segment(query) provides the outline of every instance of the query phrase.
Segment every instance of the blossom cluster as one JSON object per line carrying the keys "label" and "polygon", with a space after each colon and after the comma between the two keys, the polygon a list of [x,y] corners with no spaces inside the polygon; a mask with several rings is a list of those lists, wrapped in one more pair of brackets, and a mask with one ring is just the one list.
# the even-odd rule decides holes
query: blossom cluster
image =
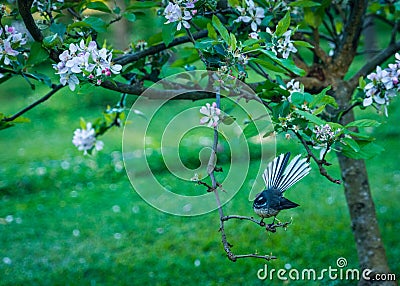
{"label": "blossom cluster", "polygon": [[325,125],[315,126],[313,132],[317,141],[320,143],[328,143],[332,141],[340,130],[338,130],[334,131],[330,125],[326,124]]}
{"label": "blossom cluster", "polygon": [[265,12],[263,8],[261,7],[256,7],[253,1],[254,0],[245,0],[246,7],[242,7],[238,6],[236,8],[239,12],[240,16],[233,22],[241,23],[240,22],[246,23],[250,23],[250,26],[254,34],[258,29],[258,26],[261,24],[262,20],[265,16]]}
{"label": "blossom cluster", "polygon": [[19,32],[12,26],[5,25],[4,29],[0,27],[0,63],[6,65],[12,65],[12,62],[16,61],[17,57],[20,53],[19,48],[26,44],[27,40],[24,34]]}
{"label": "blossom cluster", "polygon": [[272,45],[270,48],[275,55],[280,55],[285,59],[289,58],[290,53],[295,53],[298,51],[297,50],[293,44],[293,42],[291,39],[292,31],[290,30],[286,31],[282,36],[278,36],[274,33],[267,27],[266,32],[270,34],[272,37]]}
{"label": "blossom cluster", "polygon": [[394,64],[389,64],[387,69],[383,69],[379,66],[377,66],[376,71],[369,74],[367,77],[370,81],[369,83],[365,85],[364,90],[366,96],[363,101],[363,106],[369,106],[376,103],[380,108],[383,107],[385,115],[388,116],[387,107],[390,101],[390,98],[395,97],[400,90],[400,85],[399,81],[400,73],[400,54],[397,52],[395,56],[396,60]]}
{"label": "blossom cluster", "polygon": [[208,127],[216,127],[219,123],[220,122],[221,110],[218,108],[216,103],[215,102],[210,105],[209,103],[208,103],[200,108],[200,113],[204,115],[206,115],[200,119],[200,124],[205,125],[207,124]]}
{"label": "blossom cluster", "polygon": [[119,74],[123,66],[112,63],[112,52],[107,50],[106,48],[98,49],[95,41],[92,41],[86,46],[83,40],[78,44],[71,43],[68,50],[59,55],[60,63],[52,65],[60,76],[60,83],[64,85],[68,84],[70,89],[74,91],[77,84],[79,84],[79,80],[78,75],[80,75],[96,82],[97,86],[101,84],[103,80],[109,77],[113,74]]}
{"label": "blossom cluster", "polygon": [[98,151],[102,150],[104,145],[102,141],[96,139],[96,133],[93,127],[92,126],[92,122],[91,124],[90,122],[86,124],[86,129],[76,129],[74,132],[72,143],[77,147],[79,151],[84,151],[85,156],[89,151],[90,151],[94,149]]}
{"label": "blossom cluster", "polygon": [[316,126],[313,130],[313,134],[315,137],[314,148],[316,149],[320,149],[320,159],[322,160],[325,154],[331,150],[331,146],[335,140],[335,139],[341,131],[340,127],[339,129],[334,130],[330,125],[326,124],[324,125]]}
{"label": "blossom cluster", "polygon": [[174,0],[173,2],[169,2],[164,11],[164,15],[167,20],[165,23],[166,24],[178,22],[177,27],[177,31],[181,30],[182,26],[188,29],[191,27],[189,22],[192,18],[198,12],[195,8],[195,3],[199,0]]}

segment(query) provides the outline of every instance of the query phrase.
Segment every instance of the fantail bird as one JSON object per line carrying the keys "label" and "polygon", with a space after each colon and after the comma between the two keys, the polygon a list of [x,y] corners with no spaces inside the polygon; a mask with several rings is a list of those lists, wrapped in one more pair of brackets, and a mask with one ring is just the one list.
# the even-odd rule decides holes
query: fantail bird
{"label": "fantail bird", "polygon": [[266,189],[257,195],[254,201],[253,206],[254,212],[262,218],[262,219],[274,216],[274,222],[276,215],[282,210],[298,207],[299,205],[283,197],[283,193],[290,187],[308,174],[311,170],[309,162],[304,158],[302,160],[300,154],[294,157],[288,165],[288,161],[290,156],[290,152],[276,157],[273,161],[269,163],[263,174],[263,178],[266,185]]}

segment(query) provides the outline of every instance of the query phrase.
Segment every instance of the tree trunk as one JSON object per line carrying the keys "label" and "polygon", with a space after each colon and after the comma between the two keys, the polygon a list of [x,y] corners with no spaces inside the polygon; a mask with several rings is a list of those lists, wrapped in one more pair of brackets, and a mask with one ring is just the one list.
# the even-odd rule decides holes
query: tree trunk
{"label": "tree trunk", "polygon": [[[371,194],[367,171],[364,160],[357,160],[346,157],[339,153],[338,155],[342,178],[344,183],[344,187],[345,195],[350,215],[352,229],[357,249],[359,262],[361,270],[368,269],[373,270],[369,276],[373,279],[373,273],[383,273],[388,274],[390,271],[387,261],[385,249],[382,241],[376,216],[375,207]],[[342,80],[341,83],[336,86],[335,95],[340,106],[343,106],[349,103],[352,93],[354,89],[350,87]],[[378,281],[374,282],[361,279],[358,285],[396,285],[396,282],[390,281],[386,282]],[[354,113],[353,110],[344,115],[340,123],[344,125],[354,120]]]}

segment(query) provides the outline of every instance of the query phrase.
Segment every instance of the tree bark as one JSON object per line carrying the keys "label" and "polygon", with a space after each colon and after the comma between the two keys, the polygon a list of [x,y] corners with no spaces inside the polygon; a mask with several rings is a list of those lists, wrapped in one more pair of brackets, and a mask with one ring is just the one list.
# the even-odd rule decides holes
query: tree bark
{"label": "tree bark", "polygon": [[[374,202],[371,193],[365,161],[348,158],[338,152],[338,157],[341,171],[341,175],[344,183],[344,190],[351,221],[351,226],[356,244],[359,262],[361,270],[369,269],[373,272],[368,276],[372,277],[370,281],[363,279],[360,280],[359,285],[396,285],[397,283],[393,281],[372,281],[374,274],[381,273],[389,274],[390,270],[387,261],[385,249],[381,237],[376,215]],[[354,89],[343,81],[335,87],[335,95],[340,106],[343,106],[350,101]],[[340,123],[345,125],[355,119],[353,109],[343,116]]]}

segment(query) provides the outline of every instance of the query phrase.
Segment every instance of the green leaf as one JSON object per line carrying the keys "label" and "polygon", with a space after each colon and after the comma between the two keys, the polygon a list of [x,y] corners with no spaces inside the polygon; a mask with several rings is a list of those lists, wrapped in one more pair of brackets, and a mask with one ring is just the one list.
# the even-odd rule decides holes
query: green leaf
{"label": "green leaf", "polygon": [[338,107],[338,105],[336,101],[332,96],[328,95],[325,93],[331,89],[331,86],[328,86],[319,93],[320,94],[314,95],[314,97],[313,99],[310,103],[310,107],[312,108],[318,105],[323,105],[324,108],[328,104],[336,108]]}
{"label": "green leaf", "polygon": [[218,38],[218,36],[214,28],[211,23],[207,23],[208,37],[212,39],[217,40]]}
{"label": "green leaf", "polygon": [[42,82],[47,85],[47,86],[52,87],[52,83],[50,78],[45,74],[40,73],[36,72],[32,73],[29,74],[29,75]]}
{"label": "green leaf", "polygon": [[107,13],[111,13],[111,11],[108,6],[104,3],[99,1],[93,1],[95,2],[90,2],[86,4],[86,7],[89,9],[95,10]]}
{"label": "green leaf", "polygon": [[136,15],[132,13],[126,12],[125,12],[121,15],[125,18],[130,22],[135,22],[136,20]]}
{"label": "green leaf", "polygon": [[52,23],[50,27],[50,31],[54,33],[54,34],[58,34],[61,37],[63,37],[66,31],[66,27],[63,23],[59,23],[53,22],[55,23]]}
{"label": "green leaf", "polygon": [[61,43],[60,39],[58,35],[59,34],[53,34],[55,35],[48,36],[43,39],[43,45],[46,47],[52,48],[56,46]]}
{"label": "green leaf", "polygon": [[358,120],[351,122],[345,126],[346,128],[351,127],[377,127],[381,125],[378,121],[370,119],[360,119],[362,120]]}
{"label": "green leaf", "polygon": [[272,107],[273,117],[277,118],[281,117],[285,117],[289,114],[290,108],[290,103],[286,100],[278,104],[277,105]]}
{"label": "green leaf", "polygon": [[353,139],[351,138],[345,137],[341,139],[346,145],[352,148],[355,152],[359,152],[360,151],[360,147],[357,142]]}
{"label": "green leaf", "polygon": [[15,125],[9,122],[1,121],[0,122],[0,130],[3,130],[13,126]]}
{"label": "green leaf", "polygon": [[276,63],[278,64],[287,70],[295,74],[300,76],[304,76],[306,74],[304,70],[296,66],[293,60],[289,59],[283,59],[277,58],[273,52],[266,50],[262,49],[258,50],[263,53]]}
{"label": "green leaf", "polygon": [[278,23],[275,33],[275,35],[279,37],[283,35],[288,29],[290,25],[291,18],[290,16],[290,12],[288,11],[285,15]]}
{"label": "green leaf", "polygon": [[296,7],[310,7],[321,6],[321,4],[317,2],[306,0],[300,0],[289,3],[289,6]]}
{"label": "green leaf", "polygon": [[269,130],[263,135],[263,138],[265,138],[271,135],[275,130],[273,128]]}
{"label": "green leaf", "polygon": [[374,141],[375,139],[374,137],[367,134],[356,132],[346,129],[344,129],[344,133],[353,136],[351,137],[355,137],[361,140],[370,141]]}
{"label": "green leaf", "polygon": [[98,17],[91,16],[89,17],[84,19],[83,22],[88,24],[97,32],[102,33],[106,32],[107,25],[102,19]]}
{"label": "green leaf", "polygon": [[291,72],[295,74],[300,76],[304,76],[306,73],[304,70],[296,66],[296,65],[292,59],[280,59],[279,64]]}
{"label": "green leaf", "polygon": [[27,65],[32,66],[36,65],[45,61],[49,58],[49,55],[47,51],[42,47],[41,43],[37,42],[33,42],[31,47],[29,57],[27,61]]}
{"label": "green leaf", "polygon": [[254,121],[250,121],[245,127],[243,131],[243,135],[244,134],[246,138],[249,138],[258,135],[260,130],[257,127],[257,126]]}
{"label": "green leaf", "polygon": [[116,14],[120,14],[121,10],[121,8],[117,6],[115,6],[113,10],[113,13]]}
{"label": "green leaf", "polygon": [[364,89],[365,85],[366,87],[366,82],[362,76],[359,78],[359,88]]}
{"label": "green leaf", "polygon": [[3,77],[0,78],[0,84],[4,83],[5,82],[11,78],[13,77],[13,75],[9,73],[4,75],[3,73]]}
{"label": "green leaf", "polygon": [[216,15],[213,15],[212,19],[212,23],[215,28],[221,36],[224,41],[229,45],[231,44],[230,41],[230,37],[228,31],[224,26]]}
{"label": "green leaf", "polygon": [[81,117],[80,120],[80,125],[81,129],[86,129],[86,120],[85,122],[84,118]]}
{"label": "green leaf", "polygon": [[91,28],[91,25],[82,21],[77,21],[79,22],[75,22],[69,25],[68,24],[67,31],[72,31],[70,30],[77,27],[80,28]]}
{"label": "green leaf", "polygon": [[28,118],[24,117],[20,116],[22,117],[19,117],[13,120],[12,122],[15,123],[28,123],[32,121]]}
{"label": "green leaf", "polygon": [[304,41],[297,40],[292,42],[297,46],[300,46],[308,48],[314,48],[314,46],[309,43]]}
{"label": "green leaf", "polygon": [[321,22],[322,20],[319,16],[315,14],[315,10],[314,12],[311,8],[305,8],[304,11],[304,21],[310,26],[314,28],[317,28]]}
{"label": "green leaf", "polygon": [[233,124],[236,119],[236,118],[231,116],[227,114],[224,114],[223,118],[222,119],[222,123],[226,124],[224,125],[229,125]]}
{"label": "green leaf", "polygon": [[376,156],[377,155],[384,151],[384,148],[377,144],[372,142],[367,142],[359,141],[358,144],[360,146],[360,150],[358,152],[354,151],[352,147],[345,145],[342,146],[342,153],[347,157],[355,159],[369,159]]}
{"label": "green leaf", "polygon": [[305,101],[304,94],[300,92],[293,92],[291,95],[291,100],[293,104],[298,105],[302,105],[304,102]]}
{"label": "green leaf", "polygon": [[3,113],[0,113],[0,130],[6,129],[15,125],[15,123],[26,123],[30,122],[30,119],[28,118],[23,117],[19,117],[15,119],[12,121],[5,121],[1,120],[6,117],[5,116]]}
{"label": "green leaf", "polygon": [[295,113],[300,114],[298,115],[302,116],[309,121],[313,123],[318,125],[322,125],[326,124],[326,122],[318,117],[308,112],[301,110],[295,110]]}
{"label": "green leaf", "polygon": [[231,7],[235,7],[240,5],[240,1],[238,0],[228,0],[229,6]]}
{"label": "green leaf", "polygon": [[232,33],[230,33],[230,40],[231,50],[234,51],[236,50],[237,45],[237,41],[235,35]]}
{"label": "green leaf", "polygon": [[255,62],[257,63],[268,70],[268,71],[272,71],[280,73],[285,73],[286,71],[286,70],[275,63],[268,61],[263,60],[258,58],[250,58],[249,61]]}
{"label": "green leaf", "polygon": [[172,23],[168,24],[164,24],[162,28],[162,38],[164,43],[168,48],[168,46],[173,40],[175,35],[176,29],[176,25],[175,23]]}
{"label": "green leaf", "polygon": [[146,2],[139,1],[135,1],[135,3],[131,5],[127,8],[125,9],[128,10],[143,9],[148,8],[152,8],[157,6],[157,2],[155,1],[144,1]]}

